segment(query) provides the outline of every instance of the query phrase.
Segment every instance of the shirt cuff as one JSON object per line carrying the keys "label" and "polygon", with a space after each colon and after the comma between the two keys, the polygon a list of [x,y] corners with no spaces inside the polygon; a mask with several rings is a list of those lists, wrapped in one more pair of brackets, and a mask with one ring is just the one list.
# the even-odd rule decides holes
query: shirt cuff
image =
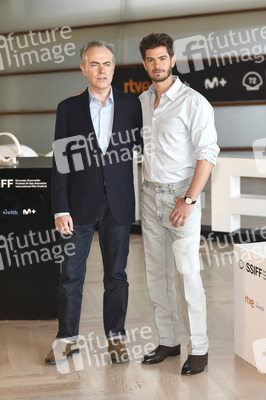
{"label": "shirt cuff", "polygon": [[70,215],[69,212],[63,212],[61,213],[55,213],[54,215],[54,219],[58,218],[58,217],[66,215]]}
{"label": "shirt cuff", "polygon": [[197,160],[205,160],[209,162],[215,166],[217,161],[218,155],[220,151],[219,147],[217,146],[215,146],[215,148],[213,152],[209,152],[205,151],[205,152],[203,151],[196,155]]}

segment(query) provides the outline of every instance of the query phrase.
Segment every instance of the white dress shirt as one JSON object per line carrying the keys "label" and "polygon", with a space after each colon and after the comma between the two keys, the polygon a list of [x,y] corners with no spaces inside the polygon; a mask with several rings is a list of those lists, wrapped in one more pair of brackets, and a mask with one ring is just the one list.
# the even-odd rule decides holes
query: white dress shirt
{"label": "white dress shirt", "polygon": [[91,118],[99,146],[105,156],[108,147],[112,132],[113,121],[114,111],[114,105],[113,92],[111,87],[109,98],[107,100],[105,105],[103,106],[100,100],[94,96],[89,89],[89,98]]}
{"label": "white dress shirt", "polygon": [[[99,146],[105,156],[109,144],[112,132],[114,113],[114,103],[112,87],[111,87],[109,96],[104,107],[101,102],[101,101],[92,94],[88,88],[89,96],[89,104],[92,122]],[[63,212],[61,213],[56,213],[54,216],[55,219],[61,216],[70,214],[67,212]]]}
{"label": "white dress shirt", "polygon": [[192,177],[198,160],[206,160],[215,165],[219,150],[217,143],[217,135],[214,123],[213,109],[209,102],[199,93],[191,88],[183,84],[177,76],[173,76],[174,83],[168,91],[162,95],[158,107],[154,110],[154,103],[156,95],[155,90],[153,85],[139,97],[142,105],[143,119],[144,161],[143,173],[144,179],[151,182],[166,183],[175,183],[186,179]]}

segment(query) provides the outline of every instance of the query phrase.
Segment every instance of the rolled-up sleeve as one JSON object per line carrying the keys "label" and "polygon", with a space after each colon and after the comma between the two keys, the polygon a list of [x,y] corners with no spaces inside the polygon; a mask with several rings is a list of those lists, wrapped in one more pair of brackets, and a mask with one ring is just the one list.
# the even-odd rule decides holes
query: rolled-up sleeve
{"label": "rolled-up sleeve", "polygon": [[198,160],[206,160],[212,164],[216,165],[217,158],[220,150],[217,144],[217,134],[214,123],[214,114],[213,109],[206,99],[201,97],[200,99],[201,101],[192,100],[191,109],[190,131],[191,137],[192,142],[194,147],[196,158]]}

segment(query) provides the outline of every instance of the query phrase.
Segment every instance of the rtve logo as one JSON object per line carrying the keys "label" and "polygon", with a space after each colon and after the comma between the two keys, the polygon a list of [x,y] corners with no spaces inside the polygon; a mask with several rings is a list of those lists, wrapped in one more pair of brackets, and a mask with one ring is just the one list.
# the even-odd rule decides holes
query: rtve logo
{"label": "rtve logo", "polygon": [[246,303],[252,307],[250,308],[254,308],[254,300],[249,298],[248,296],[249,295],[245,296],[245,303]]}
{"label": "rtve logo", "polygon": [[130,78],[128,82],[124,82],[124,92],[127,93],[141,93],[146,90],[150,87],[150,82],[148,81],[134,81]]}
{"label": "rtve logo", "polygon": [[255,303],[254,299],[251,299],[247,294],[245,297],[245,303],[250,306],[251,306],[252,309],[256,308],[257,309],[262,312],[264,312],[264,306],[259,304],[258,302]]}

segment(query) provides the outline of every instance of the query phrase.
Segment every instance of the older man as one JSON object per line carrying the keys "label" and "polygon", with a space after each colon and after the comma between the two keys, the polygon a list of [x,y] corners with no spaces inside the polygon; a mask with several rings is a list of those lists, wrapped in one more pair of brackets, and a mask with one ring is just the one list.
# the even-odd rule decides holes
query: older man
{"label": "older man", "polygon": [[128,284],[125,270],[129,248],[130,224],[134,221],[135,211],[132,162],[134,145],[141,145],[140,131],[142,124],[140,101],[117,90],[111,86],[115,65],[113,45],[98,41],[91,41],[81,49],[81,71],[88,81],[89,87],[81,94],[62,101],[58,107],[55,133],[52,195],[56,229],[69,237],[61,240],[75,244],[75,255],[70,256],[66,254],[62,267],[58,295],[59,328],[57,336],[60,340],[61,356],[58,361],[53,350],[50,351],[45,361],[51,365],[64,360],[78,350],[76,343],[78,338],[83,286],[86,268],[86,261],[89,253],[94,230],[98,226],[104,271],[104,307],[103,316],[105,333],[108,339],[110,356],[113,362],[125,362],[129,359],[126,347],[123,341],[128,298]]}

